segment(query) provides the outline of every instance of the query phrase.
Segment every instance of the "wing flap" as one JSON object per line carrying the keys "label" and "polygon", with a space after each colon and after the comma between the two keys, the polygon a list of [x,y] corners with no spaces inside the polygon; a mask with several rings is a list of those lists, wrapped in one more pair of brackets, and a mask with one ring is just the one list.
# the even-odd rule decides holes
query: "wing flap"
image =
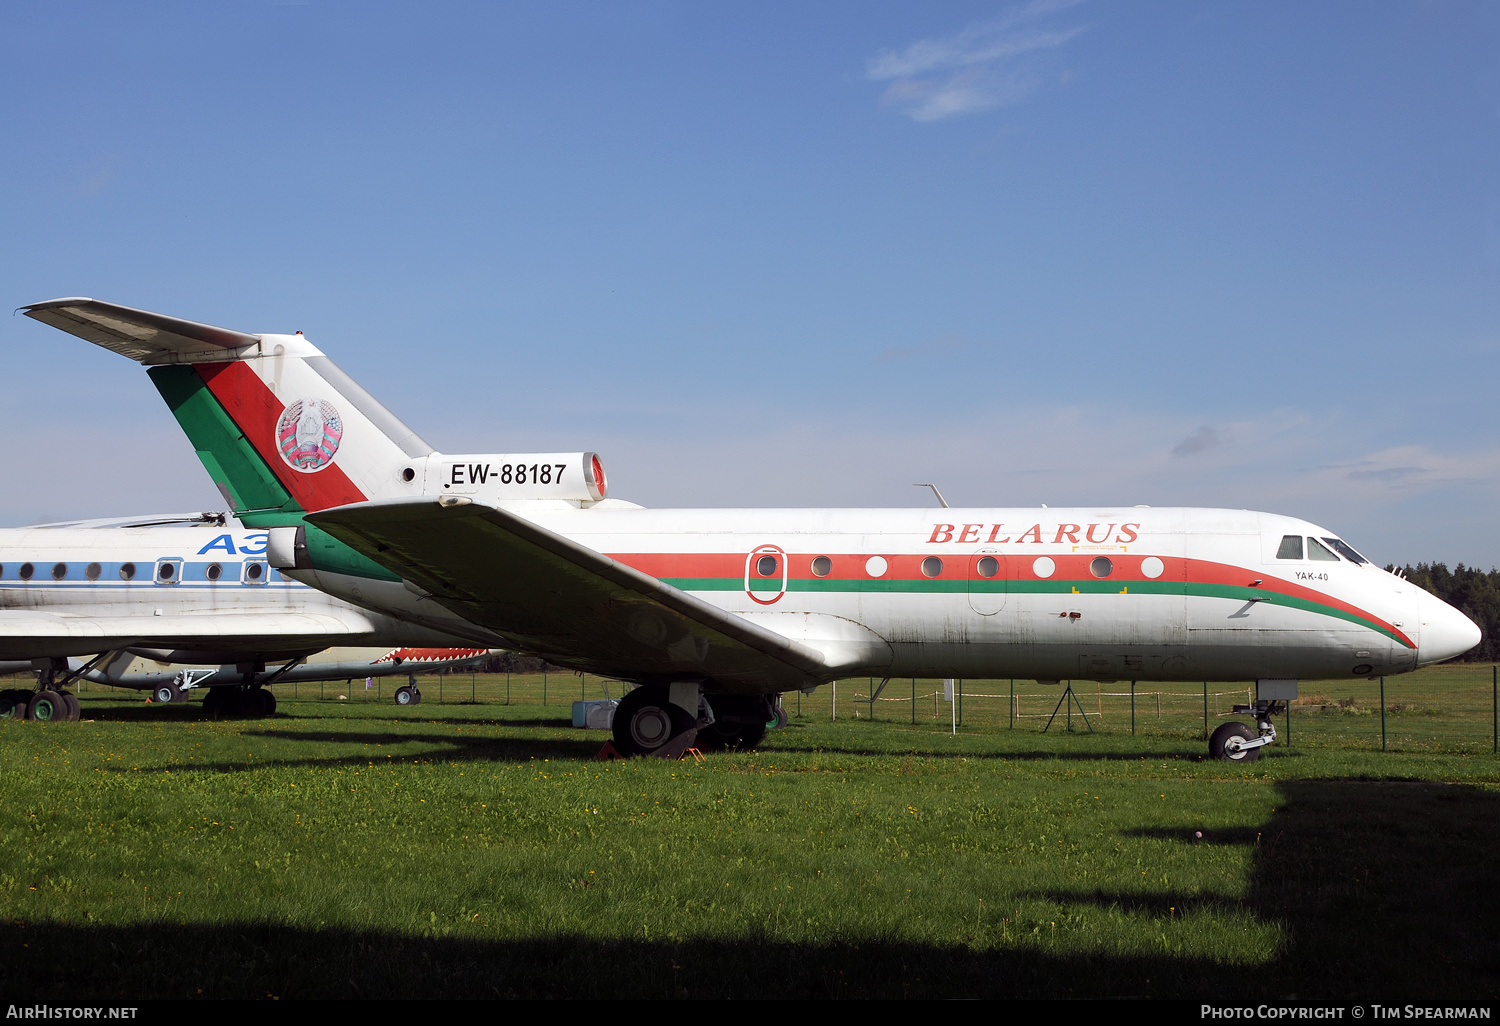
{"label": "wing flap", "polygon": [[734,691],[767,692],[809,687],[828,678],[829,666],[818,650],[723,610],[505,510],[483,504],[422,499],[363,503],[322,511],[306,519],[430,592],[434,600],[459,614],[563,665],[640,681],[706,678]]}
{"label": "wing flap", "polygon": [[260,342],[259,336],[90,299],[79,297],[53,300],[21,307],[21,311],[26,315],[144,364],[210,362],[230,359],[246,348]]}

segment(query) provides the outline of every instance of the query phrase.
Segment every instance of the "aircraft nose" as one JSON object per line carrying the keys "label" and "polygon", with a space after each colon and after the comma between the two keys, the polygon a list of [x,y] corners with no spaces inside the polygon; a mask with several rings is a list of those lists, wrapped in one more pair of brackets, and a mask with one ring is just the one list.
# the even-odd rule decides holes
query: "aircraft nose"
{"label": "aircraft nose", "polygon": [[1418,639],[1418,666],[1425,666],[1463,654],[1477,645],[1481,639],[1481,629],[1463,613],[1426,592],[1420,592],[1419,599],[1420,631]]}

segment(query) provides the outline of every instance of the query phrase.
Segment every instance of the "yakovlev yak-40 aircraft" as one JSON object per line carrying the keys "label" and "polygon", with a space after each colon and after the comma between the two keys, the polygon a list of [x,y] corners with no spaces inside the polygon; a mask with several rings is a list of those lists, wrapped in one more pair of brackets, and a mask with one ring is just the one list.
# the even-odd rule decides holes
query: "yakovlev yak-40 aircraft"
{"label": "yakovlev yak-40 aircraft", "polygon": [[27,315],[148,365],[152,379],[240,520],[268,531],[270,565],[351,602],[461,637],[491,632],[554,663],[636,683],[614,714],[614,743],[627,754],[665,754],[688,744],[745,747],[761,740],[774,695],[847,676],[1258,681],[1252,712],[1260,729],[1225,723],[1210,742],[1216,756],[1252,760],[1276,735],[1269,716],[1302,678],[1341,678],[1400,673],[1459,655],[1480,641],[1470,619],[1419,588],[1370,564],[1332,531],[1295,518],[1240,510],[1128,507],[1053,509],[741,509],[651,510],[607,497],[603,465],[593,452],[440,455],[299,334],[249,334],[85,299],[60,299],[23,308]]}
{"label": "yakovlev yak-40 aircraft", "polygon": [[[351,604],[288,577],[267,562],[268,533],[230,522],[221,513],[103,520],[0,530],[0,662],[22,662],[42,672],[36,691],[0,691],[0,713],[45,720],[79,718],[77,699],[66,688],[80,676],[123,686],[150,686],[159,702],[186,700],[186,688],[206,686],[205,706],[212,711],[269,716],[276,704],[268,685],[281,681],[307,657],[333,646],[420,646],[452,652],[454,645],[472,644],[414,622]],[[110,679],[140,656],[176,663],[213,664],[218,671],[177,680],[134,682]],[[469,628],[466,637],[481,641],[481,650],[491,648],[495,635]]]}

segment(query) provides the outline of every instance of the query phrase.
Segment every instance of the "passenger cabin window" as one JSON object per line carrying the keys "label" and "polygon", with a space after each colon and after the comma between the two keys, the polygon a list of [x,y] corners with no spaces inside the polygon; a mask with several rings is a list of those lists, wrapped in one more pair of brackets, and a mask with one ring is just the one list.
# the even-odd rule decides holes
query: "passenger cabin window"
{"label": "passenger cabin window", "polygon": [[1325,538],[1321,539],[1346,559],[1356,564],[1362,564],[1369,561],[1346,543],[1336,538]]}
{"label": "passenger cabin window", "polygon": [[1277,554],[1278,559],[1295,559],[1299,560],[1303,558],[1302,536],[1289,535],[1282,538]]}
{"label": "passenger cabin window", "polygon": [[1309,559],[1317,561],[1339,561],[1337,556],[1315,538],[1307,537]]}

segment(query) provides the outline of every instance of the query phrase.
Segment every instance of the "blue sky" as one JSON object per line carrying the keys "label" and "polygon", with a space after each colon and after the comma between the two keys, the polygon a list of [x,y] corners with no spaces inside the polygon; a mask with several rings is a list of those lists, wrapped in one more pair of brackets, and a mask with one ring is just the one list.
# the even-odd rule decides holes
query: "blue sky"
{"label": "blue sky", "polygon": [[[0,286],[9,305],[80,294],[252,331],[302,331],[443,451],[599,450],[616,495],[651,505],[912,505],[927,501],[911,482],[937,481],[954,505],[1184,504],[1262,508],[1316,519],[1383,562],[1430,559],[1500,566],[1500,405],[1488,400],[1500,359],[1500,14],[1480,4],[951,3],[947,4],[298,4],[11,4],[0,15]],[[0,318],[0,366],[8,395],[0,523],[217,506],[217,496],[138,366],[22,317]]]}

